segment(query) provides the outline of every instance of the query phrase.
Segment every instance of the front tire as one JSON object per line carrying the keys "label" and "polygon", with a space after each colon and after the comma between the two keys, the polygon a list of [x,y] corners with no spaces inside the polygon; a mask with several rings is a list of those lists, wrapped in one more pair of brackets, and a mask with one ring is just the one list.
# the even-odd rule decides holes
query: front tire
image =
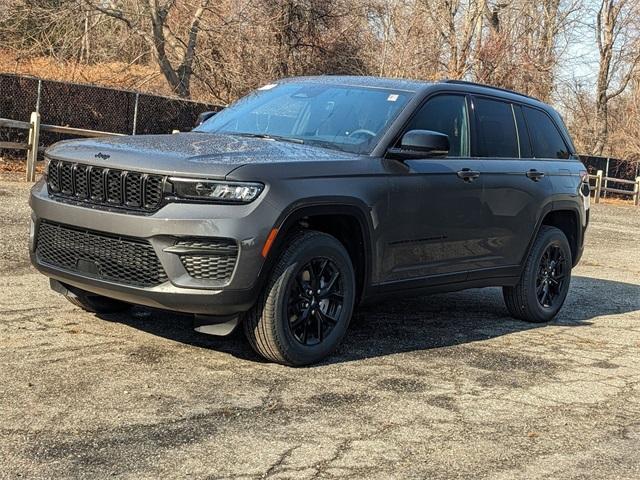
{"label": "front tire", "polygon": [[304,231],[294,236],[274,267],[266,287],[255,305],[246,315],[243,322],[243,328],[248,341],[257,353],[271,361],[291,366],[301,366],[315,363],[329,355],[337,348],[345,334],[353,311],[355,296],[355,275],[349,255],[344,246],[332,236],[316,231]]}
{"label": "front tire", "polygon": [[513,287],[503,287],[503,294],[506,306],[512,316],[519,319],[535,323],[542,323],[551,321],[562,307],[567,295],[571,279],[572,257],[570,247],[566,237],[562,231],[554,227],[543,225],[535,241],[528,258],[518,284]]}

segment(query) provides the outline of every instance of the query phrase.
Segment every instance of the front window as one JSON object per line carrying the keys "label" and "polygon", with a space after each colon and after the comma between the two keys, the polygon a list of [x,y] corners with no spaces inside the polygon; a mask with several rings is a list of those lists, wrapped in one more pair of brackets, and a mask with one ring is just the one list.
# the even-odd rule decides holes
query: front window
{"label": "front window", "polygon": [[469,157],[469,128],[467,104],[465,96],[457,95],[442,94],[429,99],[417,112],[411,120],[405,131],[416,130],[428,130],[446,134],[450,141],[449,157]]}
{"label": "front window", "polygon": [[270,137],[275,139],[308,144],[350,152],[366,154],[371,152],[381,136],[412,96],[410,92],[388,89],[305,83],[285,83],[264,86],[214,116],[195,129],[201,132]]}

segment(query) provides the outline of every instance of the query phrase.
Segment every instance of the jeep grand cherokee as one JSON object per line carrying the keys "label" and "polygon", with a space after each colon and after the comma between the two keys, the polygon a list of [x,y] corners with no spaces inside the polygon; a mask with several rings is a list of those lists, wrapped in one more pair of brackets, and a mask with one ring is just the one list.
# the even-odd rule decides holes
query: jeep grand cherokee
{"label": "jeep grand cherokee", "polygon": [[227,334],[240,322],[252,347],[267,359],[289,365],[313,364],[333,352],[345,334],[355,305],[395,296],[501,285],[510,315],[531,322],[549,322],[560,310],[569,289],[571,270],[581,256],[589,208],[587,176],[558,112],[537,100],[514,92],[460,81],[424,82],[377,78],[328,76],[289,79],[266,85],[209,118],[189,133],[64,141],[46,150],[47,170],[31,192],[32,220],[31,258],[34,265],[51,279],[51,286],[81,308],[95,312],[122,311],[136,304],[196,314],[204,330]]}

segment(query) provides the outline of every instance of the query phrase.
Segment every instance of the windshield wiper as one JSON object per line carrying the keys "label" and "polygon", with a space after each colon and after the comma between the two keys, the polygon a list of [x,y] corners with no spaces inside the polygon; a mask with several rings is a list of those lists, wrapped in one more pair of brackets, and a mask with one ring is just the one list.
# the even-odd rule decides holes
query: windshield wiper
{"label": "windshield wiper", "polygon": [[292,142],[290,143],[304,144],[304,140],[298,138],[281,136],[275,135],[256,133],[240,133],[230,132],[226,134],[237,136],[267,139],[277,141]]}

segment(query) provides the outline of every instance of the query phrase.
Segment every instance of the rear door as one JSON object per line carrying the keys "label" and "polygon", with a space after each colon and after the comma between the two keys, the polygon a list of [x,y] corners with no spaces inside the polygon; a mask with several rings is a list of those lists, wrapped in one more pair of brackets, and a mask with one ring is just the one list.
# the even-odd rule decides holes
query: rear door
{"label": "rear door", "polygon": [[523,106],[492,97],[473,96],[475,136],[474,148],[476,155],[484,160],[484,169],[483,173],[484,187],[482,198],[487,237],[485,245],[491,254],[483,269],[470,274],[469,279],[491,276],[510,275],[516,273],[535,231],[537,222],[551,197],[552,186],[548,174],[548,162],[534,154]]}

